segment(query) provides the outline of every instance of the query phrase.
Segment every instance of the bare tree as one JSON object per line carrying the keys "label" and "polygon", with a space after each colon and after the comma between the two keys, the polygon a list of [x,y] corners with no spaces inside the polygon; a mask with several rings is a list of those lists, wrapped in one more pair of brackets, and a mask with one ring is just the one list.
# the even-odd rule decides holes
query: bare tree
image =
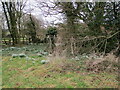
{"label": "bare tree", "polygon": [[11,35],[13,43],[13,45],[18,44],[20,41],[20,33],[19,35],[20,29],[20,20],[22,13],[22,9],[23,11],[24,6],[22,2],[5,2],[1,1],[3,10],[4,12],[4,14],[6,18],[8,29]]}

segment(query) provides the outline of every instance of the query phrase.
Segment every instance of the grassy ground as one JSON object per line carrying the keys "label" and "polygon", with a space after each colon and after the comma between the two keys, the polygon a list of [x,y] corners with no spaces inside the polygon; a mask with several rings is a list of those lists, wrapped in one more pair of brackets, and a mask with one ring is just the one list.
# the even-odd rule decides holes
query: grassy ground
{"label": "grassy ground", "polygon": [[[82,61],[67,60],[64,58],[59,58],[53,59],[53,61],[47,64],[41,64],[40,61],[47,58],[46,56],[40,57],[35,54],[36,52],[35,48],[28,47],[28,49],[34,50],[31,52],[35,52],[33,54],[28,51],[24,53],[27,53],[29,56],[30,58],[34,58],[34,60],[26,60],[26,58],[18,58],[20,57],[15,58],[11,58],[11,55],[6,52],[8,51],[3,51],[2,62],[2,83],[2,87],[5,88],[117,88],[118,86],[118,82],[116,79],[117,75],[114,73],[100,72],[102,73],[92,73],[84,71],[84,61],[80,60]],[[9,53],[15,53],[16,50],[9,50]],[[18,52],[23,52],[23,50],[22,50]],[[28,54],[27,52],[28,52],[30,53]],[[6,53],[8,54],[5,54]]]}

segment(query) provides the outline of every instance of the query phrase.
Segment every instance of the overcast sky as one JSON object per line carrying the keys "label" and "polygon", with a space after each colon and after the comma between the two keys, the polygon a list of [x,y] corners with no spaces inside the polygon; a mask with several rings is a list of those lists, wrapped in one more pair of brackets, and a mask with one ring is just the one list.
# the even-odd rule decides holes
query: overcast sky
{"label": "overcast sky", "polygon": [[[26,13],[30,13],[36,17],[38,19],[44,21],[45,24],[49,24],[54,22],[54,24],[58,23],[62,23],[63,19],[62,21],[62,15],[61,14],[55,15],[50,15],[52,16],[48,15],[50,16],[45,17],[43,13],[45,12],[41,11],[42,10],[38,7],[36,6],[39,5],[37,1],[41,1],[42,3],[43,0],[31,0],[27,0],[26,5],[24,9],[25,14]],[[44,2],[48,2],[49,4],[49,5],[53,5],[50,3],[49,2],[49,0],[44,0],[44,1]],[[46,9],[47,11],[47,8],[43,8]],[[52,1],[53,0],[51,0],[51,1]],[[59,19],[58,20],[58,18],[59,18]]]}

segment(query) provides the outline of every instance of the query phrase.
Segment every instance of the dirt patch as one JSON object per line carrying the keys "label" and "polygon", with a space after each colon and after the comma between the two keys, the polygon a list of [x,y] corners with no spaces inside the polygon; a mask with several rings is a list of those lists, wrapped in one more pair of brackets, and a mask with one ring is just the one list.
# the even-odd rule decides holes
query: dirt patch
{"label": "dirt patch", "polygon": [[91,71],[96,72],[105,71],[114,72],[112,71],[118,72],[118,64],[119,66],[118,62],[118,58],[113,55],[114,54],[110,54],[104,57],[93,60],[88,60],[86,63],[86,67],[87,71]]}

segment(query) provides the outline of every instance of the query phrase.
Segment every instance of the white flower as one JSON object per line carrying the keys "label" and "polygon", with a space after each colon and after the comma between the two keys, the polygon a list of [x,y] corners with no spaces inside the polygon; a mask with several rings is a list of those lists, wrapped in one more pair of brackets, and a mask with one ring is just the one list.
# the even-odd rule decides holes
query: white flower
{"label": "white flower", "polygon": [[19,54],[19,57],[25,57],[27,56],[23,53]]}
{"label": "white flower", "polygon": [[27,56],[26,59],[27,60],[33,60]]}
{"label": "white flower", "polygon": [[50,62],[49,60],[41,60],[41,63],[44,64]]}
{"label": "white flower", "polygon": [[19,57],[19,54],[12,54],[12,57],[15,58],[15,57]]}
{"label": "white flower", "polygon": [[35,61],[32,61],[32,63],[35,63]]}

